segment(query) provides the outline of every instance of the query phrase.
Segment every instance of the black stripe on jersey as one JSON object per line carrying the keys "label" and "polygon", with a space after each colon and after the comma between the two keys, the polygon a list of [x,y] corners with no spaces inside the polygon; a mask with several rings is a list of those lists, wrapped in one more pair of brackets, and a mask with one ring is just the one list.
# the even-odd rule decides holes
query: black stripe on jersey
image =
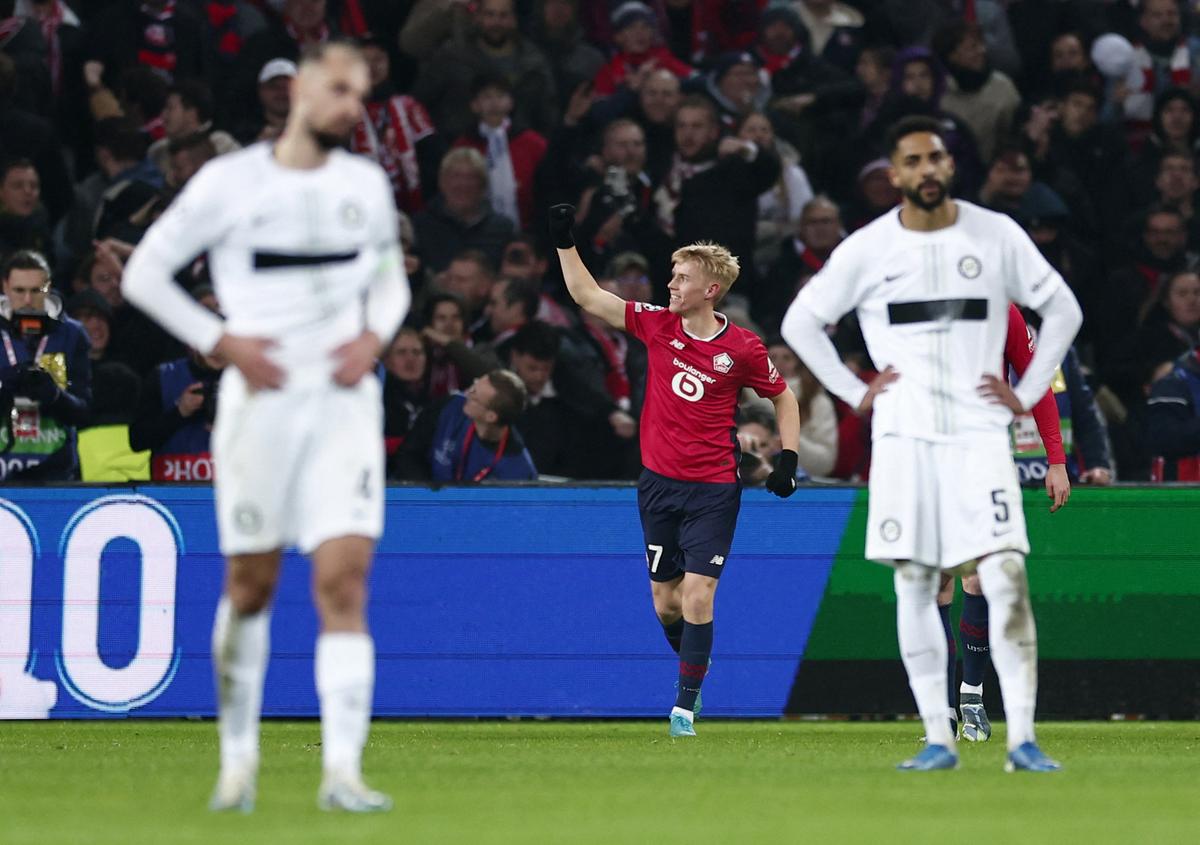
{"label": "black stripe on jersey", "polygon": [[313,267],[327,264],[342,263],[354,261],[360,253],[356,250],[351,252],[335,253],[316,253],[304,254],[255,251],[254,256],[254,269],[259,270],[265,270],[285,268]]}
{"label": "black stripe on jersey", "polygon": [[981,321],[986,320],[988,315],[988,299],[940,299],[934,300],[889,303],[888,308],[889,323],[895,325],[952,320]]}

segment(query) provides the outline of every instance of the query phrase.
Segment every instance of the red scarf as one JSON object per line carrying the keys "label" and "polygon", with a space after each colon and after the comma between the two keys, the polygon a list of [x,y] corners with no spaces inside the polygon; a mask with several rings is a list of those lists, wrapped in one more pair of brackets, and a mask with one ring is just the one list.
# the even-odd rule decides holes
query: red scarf
{"label": "red scarf", "polygon": [[60,0],[52,0],[46,9],[45,15],[39,19],[40,28],[44,39],[47,45],[47,63],[51,79],[51,84],[54,95],[58,96],[61,90],[62,65],[61,44],[58,34],[58,30],[64,19],[63,9]]}
{"label": "red scarf", "polygon": [[352,143],[352,151],[367,155],[376,160],[388,175],[392,183],[397,206],[408,213],[415,213],[424,207],[416,149],[417,142],[433,134],[434,128],[428,113],[418,101],[408,95],[396,95],[382,101],[371,101],[366,106],[366,118],[356,127]]}
{"label": "red scarf", "polygon": [[206,4],[205,9],[218,54],[225,60],[232,60],[239,54],[242,44],[242,40],[236,29],[237,5],[233,0],[212,0]]}
{"label": "red scarf", "polygon": [[174,26],[175,4],[174,0],[169,0],[161,10],[155,10],[146,3],[141,6],[140,11],[145,21],[142,36],[142,42],[137,54],[138,63],[152,68],[171,78],[177,65],[175,30]]}
{"label": "red scarf", "polygon": [[631,387],[626,368],[627,343],[623,335],[608,332],[587,321],[583,321],[584,328],[599,345],[606,364],[605,387],[610,396],[619,404],[624,400],[628,401],[631,394]]}

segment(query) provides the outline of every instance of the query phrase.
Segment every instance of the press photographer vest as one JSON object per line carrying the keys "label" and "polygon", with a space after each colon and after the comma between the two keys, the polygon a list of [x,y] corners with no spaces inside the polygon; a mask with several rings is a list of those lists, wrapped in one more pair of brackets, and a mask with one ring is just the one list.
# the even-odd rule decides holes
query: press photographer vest
{"label": "press photographer vest", "polygon": [[[62,423],[32,400],[19,397],[13,403],[11,425],[0,426],[0,481],[14,474],[36,468],[43,469],[64,480],[73,478],[77,462],[76,428]],[[36,363],[50,374],[60,389],[66,390],[71,382],[68,370],[69,351],[78,340],[74,333],[84,331],[73,321],[63,320],[38,340],[32,349],[8,328],[0,329],[0,368],[7,370],[28,363]]]}

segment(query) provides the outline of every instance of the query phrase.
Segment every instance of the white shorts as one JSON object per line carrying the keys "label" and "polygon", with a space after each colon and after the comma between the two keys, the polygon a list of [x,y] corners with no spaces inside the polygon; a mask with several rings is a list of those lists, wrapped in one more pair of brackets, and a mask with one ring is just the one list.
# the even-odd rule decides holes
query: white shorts
{"label": "white shorts", "polygon": [[948,569],[998,551],[1015,550],[1028,554],[1029,548],[1017,474],[1006,439],[970,445],[935,443],[898,436],[887,436],[874,440],[870,468],[866,558],[879,562],[912,561]]}
{"label": "white shorts", "polygon": [[295,546],[303,553],[311,552],[326,540],[344,536],[380,537],[383,529],[384,497],[384,453],[380,381],[370,374],[352,389],[331,384],[290,390],[249,392],[241,375],[231,366],[222,377],[212,441],[217,518],[221,551],[224,555],[247,554]]}

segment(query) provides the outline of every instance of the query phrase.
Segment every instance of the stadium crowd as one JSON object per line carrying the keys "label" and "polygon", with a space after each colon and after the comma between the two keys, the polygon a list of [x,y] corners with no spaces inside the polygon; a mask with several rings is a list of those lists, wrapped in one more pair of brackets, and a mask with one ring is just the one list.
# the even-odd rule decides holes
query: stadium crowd
{"label": "stadium crowd", "polygon": [[[1200,480],[1200,175],[1200,3],[1148,0],[241,0],[0,0],[0,251],[3,255],[0,476],[8,480],[210,480],[208,442],[221,363],[182,348],[120,296],[122,268],[146,229],[208,159],[278,136],[289,111],[289,82],[303,46],[339,36],[357,39],[369,60],[373,90],[349,147],[378,161],[391,179],[415,307],[382,359],[390,476],[397,480],[634,479],[645,364],[643,346],[572,306],[546,237],[546,209],[555,202],[578,206],[577,243],[603,287],[623,297],[665,304],[672,250],[699,239],[723,242],[741,259],[741,275],[721,311],[761,335],[802,406],[801,471],[813,478],[863,479],[870,470],[870,424],[828,396],[777,335],[784,309],[845,236],[898,204],[880,145],[886,128],[906,114],[932,115],[943,122],[959,175],[954,195],[1012,215],[1069,283],[1085,310],[1084,327],[1055,387],[1072,475],[1087,480]],[[747,397],[737,426],[746,482],[761,483],[779,446],[772,415]],[[845,360],[868,381],[873,367],[852,315],[828,330]],[[219,312],[203,255],[180,278],[198,300]]]}

